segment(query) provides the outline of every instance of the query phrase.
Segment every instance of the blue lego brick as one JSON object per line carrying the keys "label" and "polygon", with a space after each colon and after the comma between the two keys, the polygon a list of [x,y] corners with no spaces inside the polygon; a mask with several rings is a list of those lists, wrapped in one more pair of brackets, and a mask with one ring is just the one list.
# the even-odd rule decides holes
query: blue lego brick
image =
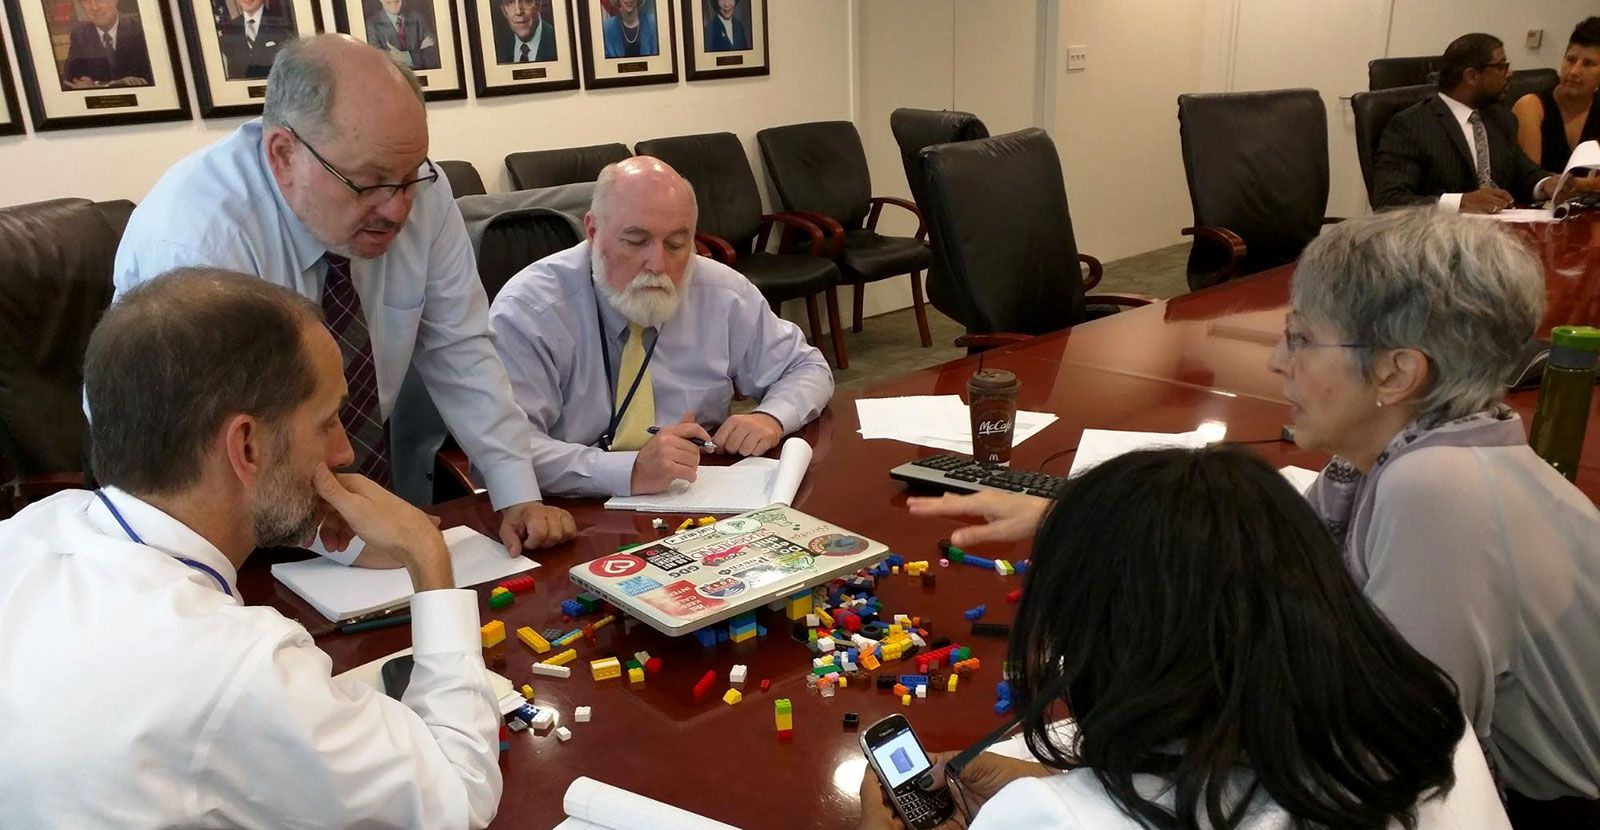
{"label": "blue lego brick", "polygon": [[964,564],[983,568],[993,570],[995,566],[994,560],[976,556],[969,553],[963,559]]}
{"label": "blue lego brick", "polygon": [[919,685],[928,685],[928,675],[906,674],[899,676],[899,683],[911,689],[915,689]]}
{"label": "blue lego brick", "polygon": [[975,622],[982,618],[986,611],[986,604],[981,604],[964,612],[965,619],[969,621]]}
{"label": "blue lego brick", "polygon": [[1009,703],[1012,699],[1012,691],[1008,681],[1002,680],[997,685],[996,693],[999,700]]}
{"label": "blue lego brick", "polygon": [[583,606],[577,599],[569,599],[562,602],[561,606],[561,610],[564,615],[575,618],[584,615],[584,610]]}
{"label": "blue lego brick", "polygon": [[757,625],[756,629],[758,637],[763,637],[767,636],[768,632],[767,628],[763,626]]}
{"label": "blue lego brick", "polygon": [[709,626],[695,631],[693,635],[702,646],[709,648],[714,647],[717,643],[717,633],[714,627]]}
{"label": "blue lego brick", "polygon": [[886,557],[885,562],[892,566],[900,566],[905,563],[905,559],[901,556],[897,554],[891,554]]}
{"label": "blue lego brick", "polygon": [[996,714],[1005,714],[1013,708],[1012,700],[1006,699],[997,702],[994,706],[994,710]]}
{"label": "blue lego brick", "polygon": [[1024,559],[1017,562],[1013,565],[1015,573],[1020,574],[1025,573],[1030,565],[1029,560]]}
{"label": "blue lego brick", "polygon": [[728,631],[724,628],[718,626],[715,631],[716,642],[720,643],[727,642],[730,638]]}

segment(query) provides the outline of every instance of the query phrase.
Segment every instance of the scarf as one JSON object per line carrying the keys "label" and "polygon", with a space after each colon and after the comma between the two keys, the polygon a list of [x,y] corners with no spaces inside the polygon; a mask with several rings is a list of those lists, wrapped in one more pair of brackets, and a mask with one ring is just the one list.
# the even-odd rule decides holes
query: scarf
{"label": "scarf", "polygon": [[1327,465],[1306,495],[1339,544],[1347,566],[1358,585],[1364,585],[1369,575],[1364,556],[1366,538],[1374,510],[1378,481],[1384,471],[1397,459],[1417,450],[1441,446],[1464,447],[1514,446],[1528,443],[1520,417],[1508,407],[1498,404],[1489,409],[1457,419],[1430,426],[1414,420],[1401,430],[1377,458],[1371,470],[1364,474],[1348,460],[1337,456]]}

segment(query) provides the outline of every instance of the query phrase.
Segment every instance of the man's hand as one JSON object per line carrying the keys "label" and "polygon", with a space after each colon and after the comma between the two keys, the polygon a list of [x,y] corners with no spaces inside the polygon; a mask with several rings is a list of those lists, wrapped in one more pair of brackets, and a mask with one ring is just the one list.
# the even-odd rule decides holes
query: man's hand
{"label": "man's hand", "polygon": [[701,449],[689,439],[697,438],[703,441],[712,441],[711,435],[694,421],[693,413],[686,413],[678,424],[662,428],[645,443],[638,451],[631,474],[631,495],[653,494],[665,491],[676,478],[692,482],[696,479]]}
{"label": "man's hand", "polygon": [[394,558],[407,568],[416,592],[455,587],[448,549],[433,519],[403,500],[363,476],[352,474],[335,474],[323,464],[315,473],[314,482],[317,493],[350,528],[365,541],[368,550]]}
{"label": "man's hand", "polygon": [[1039,527],[1050,504],[1049,499],[1028,495],[988,491],[967,495],[945,495],[937,498],[921,497],[908,498],[907,507],[914,516],[975,517],[983,519],[984,524],[956,529],[950,536],[951,544],[964,547],[990,541],[1019,541],[1032,537]]}
{"label": "man's hand", "polygon": [[1600,177],[1591,177],[1575,175],[1568,180],[1564,188],[1557,189],[1561,183],[1559,178],[1550,179],[1549,189],[1556,190],[1551,196],[1552,205],[1558,205],[1567,199],[1581,193],[1589,193],[1600,192]]}
{"label": "man's hand", "polygon": [[778,444],[784,436],[784,428],[775,417],[760,412],[730,416],[720,427],[712,439],[719,452],[744,456],[755,456],[764,454]]}
{"label": "man's hand", "polygon": [[70,89],[75,90],[97,88],[101,84],[86,76],[80,76],[76,78],[64,81],[64,85]]}
{"label": "man's hand", "polygon": [[1511,206],[1515,200],[1507,191],[1497,188],[1485,188],[1472,192],[1463,194],[1460,203],[1460,212],[1466,213],[1493,214]]}
{"label": "man's hand", "polygon": [[572,539],[577,533],[575,522],[570,513],[562,509],[545,505],[537,501],[529,501],[510,506],[503,511],[500,535],[509,555],[515,557],[526,551],[556,545]]}

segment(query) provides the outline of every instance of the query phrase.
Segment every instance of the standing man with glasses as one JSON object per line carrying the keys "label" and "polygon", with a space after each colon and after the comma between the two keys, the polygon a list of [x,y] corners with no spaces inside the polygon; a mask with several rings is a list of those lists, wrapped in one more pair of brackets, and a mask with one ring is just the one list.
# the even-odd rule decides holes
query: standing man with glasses
{"label": "standing man with glasses", "polygon": [[[531,460],[533,435],[490,340],[486,299],[462,218],[428,153],[428,131],[420,88],[412,74],[389,61],[382,52],[344,35],[329,34],[295,41],[280,52],[269,77],[264,116],[171,167],[132,215],[115,259],[117,295],[178,266],[214,266],[252,273],[321,303],[330,332],[341,347],[350,394],[339,415],[356,453],[352,470],[390,486],[388,413],[413,360],[445,421],[485,479],[493,508],[504,512],[499,536],[512,554],[566,541],[577,533],[570,514],[542,503]],[[345,548],[350,531],[331,518],[322,528],[321,539],[330,550]],[[379,568],[398,565],[366,550],[355,563]]]}
{"label": "standing man with glasses", "polygon": [[1432,95],[1393,116],[1385,128],[1375,155],[1371,204],[1378,209],[1434,203],[1451,212],[1495,214],[1517,202],[1530,203],[1553,197],[1557,179],[1546,175],[1517,146],[1515,121],[1507,108],[1491,106],[1503,100],[1511,71],[1503,43],[1491,34],[1471,33],[1454,40],[1442,56],[1437,95]]}

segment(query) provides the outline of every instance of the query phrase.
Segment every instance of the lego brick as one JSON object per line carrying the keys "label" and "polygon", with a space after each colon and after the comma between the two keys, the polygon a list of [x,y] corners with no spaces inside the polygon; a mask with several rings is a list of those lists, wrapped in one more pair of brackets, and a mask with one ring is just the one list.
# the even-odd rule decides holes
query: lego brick
{"label": "lego brick", "polygon": [[652,657],[645,661],[644,667],[648,673],[653,674],[661,671],[663,664],[663,660],[658,657]]}
{"label": "lego brick", "polygon": [[581,605],[585,613],[594,613],[598,610],[600,601],[599,596],[591,592],[586,591],[578,594],[575,598],[577,602]]}
{"label": "lego brick", "polygon": [[948,678],[946,688],[947,691],[952,693],[956,691],[958,685],[959,677],[956,673],[951,673]]}
{"label": "lego brick", "polygon": [[563,665],[553,665],[546,663],[533,663],[530,671],[535,675],[565,679],[570,677],[570,667]]}
{"label": "lego brick", "polygon": [[642,685],[645,681],[645,674],[642,668],[635,667],[628,669],[628,677],[631,685]]}
{"label": "lego brick", "polygon": [[736,686],[742,686],[747,677],[748,669],[745,665],[737,664],[732,667],[729,673],[729,684]]}
{"label": "lego brick", "polygon": [[514,717],[507,722],[508,727],[512,733],[519,733],[527,729],[529,725],[524,721],[519,718]]}
{"label": "lego brick", "polygon": [[922,684],[915,687],[915,696],[920,699],[925,699],[927,696],[927,684]]}
{"label": "lego brick", "polygon": [[698,701],[706,695],[715,681],[716,675],[715,671],[707,671],[693,688],[693,696],[695,701]]}
{"label": "lego brick", "polygon": [[648,664],[651,658],[648,652],[642,650],[635,653],[634,660],[641,666]]}
{"label": "lego brick", "polygon": [[573,649],[568,649],[542,661],[545,664],[559,666],[569,664],[577,658],[577,652]]}
{"label": "lego brick", "polygon": [[927,683],[928,679],[926,675],[907,674],[899,676],[898,681],[901,684],[913,688],[917,685]]}
{"label": "lego brick", "polygon": [[770,679],[764,678],[759,682],[759,689],[764,692],[769,690],[771,683]]}
{"label": "lego brick", "polygon": [[599,681],[620,677],[621,673],[620,661],[614,657],[590,661],[591,674],[594,680]]}
{"label": "lego brick", "polygon": [[878,689],[890,689],[897,683],[897,679],[891,675],[878,675],[875,682]]}
{"label": "lego brick", "polygon": [[700,518],[695,521],[695,527],[704,527],[712,525],[717,521],[715,517],[711,516],[705,516]]}
{"label": "lego brick", "polygon": [[717,642],[715,626],[707,626],[693,632],[693,635],[702,647],[709,648],[715,647]]}
{"label": "lego brick", "polygon": [[491,597],[493,597],[511,593],[508,589],[502,586],[497,586],[491,590]]}
{"label": "lego brick", "polygon": [[905,694],[901,696],[901,701],[903,706],[910,706],[912,698],[911,694]]}
{"label": "lego brick", "polygon": [[504,641],[505,637],[505,627],[503,621],[494,620],[481,627],[480,631],[483,648],[490,648]]}
{"label": "lego brick", "polygon": [[964,616],[968,621],[975,622],[981,619],[986,611],[986,604],[981,604],[964,612]]}
{"label": "lego brick", "polygon": [[598,630],[612,623],[616,620],[616,616],[613,614],[607,614],[592,624],[592,630]]}
{"label": "lego brick", "polygon": [[571,731],[565,727],[558,727],[555,731],[556,736],[560,742],[564,743],[570,740],[572,736]]}
{"label": "lego brick", "polygon": [[521,688],[521,694],[526,698],[532,700],[535,696],[533,688],[530,684],[524,684]]}
{"label": "lego brick", "polygon": [[896,682],[891,692],[897,696],[903,696],[910,693],[910,689],[905,684]]}
{"label": "lego brick", "polygon": [[542,654],[549,652],[553,646],[529,626],[516,629],[519,640],[537,653]]}
{"label": "lego brick", "polygon": [[859,715],[854,712],[847,712],[843,717],[843,729],[846,731],[856,731],[859,725]]}
{"label": "lego brick", "polygon": [[564,616],[575,618],[584,615],[584,609],[582,605],[575,599],[567,599],[562,602],[560,607]]}
{"label": "lego brick", "polygon": [[497,587],[505,588],[513,593],[518,594],[529,592],[534,590],[536,586],[535,579],[531,576],[524,575],[506,580],[499,583]]}
{"label": "lego brick", "polygon": [[695,520],[691,518],[690,519],[686,519],[677,526],[674,533],[681,533],[695,526]]}
{"label": "lego brick", "polygon": [[575,708],[574,713],[574,721],[578,723],[586,723],[591,721],[592,713],[591,707],[587,706],[580,706]]}
{"label": "lego brick", "polygon": [[979,636],[1005,638],[1009,637],[1010,627],[1006,624],[974,622],[971,627],[971,633],[975,636]]}
{"label": "lego brick", "polygon": [[563,648],[575,642],[579,639],[583,637],[583,629],[575,629],[564,633],[554,640],[550,641],[552,646],[556,648]]}
{"label": "lego brick", "polygon": [[490,596],[488,604],[491,610],[499,610],[504,608],[513,604],[516,596],[509,592]]}
{"label": "lego brick", "polygon": [[729,705],[735,705],[742,701],[742,693],[736,689],[729,689],[722,698],[725,703]]}
{"label": "lego brick", "polygon": [[653,530],[658,532],[662,532],[666,530],[668,526],[667,522],[663,518],[657,517],[652,519],[651,525]]}

